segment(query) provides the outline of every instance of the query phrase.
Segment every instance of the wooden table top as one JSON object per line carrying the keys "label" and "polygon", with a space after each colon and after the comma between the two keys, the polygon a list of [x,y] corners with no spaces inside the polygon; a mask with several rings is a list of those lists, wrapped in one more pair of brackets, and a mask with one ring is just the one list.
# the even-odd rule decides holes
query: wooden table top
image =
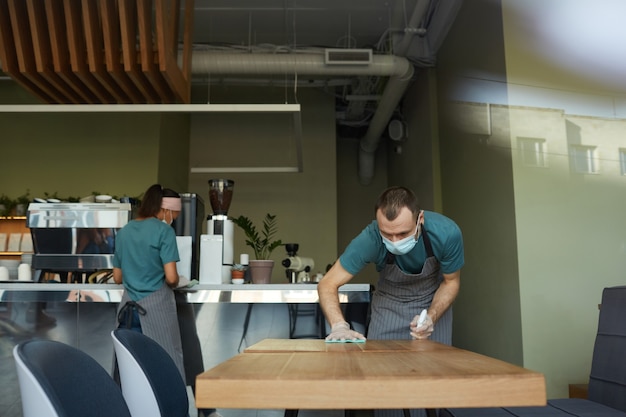
{"label": "wooden table top", "polygon": [[249,347],[246,351],[199,375],[196,381],[196,404],[198,408],[275,409],[356,409],[537,406],[547,404],[544,375],[493,358],[428,340],[400,341],[368,341],[364,343],[326,343],[322,340],[294,339],[268,339]]}

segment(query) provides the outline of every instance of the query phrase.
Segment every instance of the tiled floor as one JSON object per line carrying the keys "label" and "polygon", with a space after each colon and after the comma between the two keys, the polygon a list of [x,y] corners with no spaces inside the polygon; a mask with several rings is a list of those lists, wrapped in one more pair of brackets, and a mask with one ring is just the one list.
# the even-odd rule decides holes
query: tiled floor
{"label": "tiled floor", "polygon": [[[56,340],[78,347],[92,356],[107,370],[112,368],[113,349],[110,333],[115,324],[115,304],[103,303],[71,303],[55,300],[42,304],[32,302],[0,303],[0,417],[22,417],[21,399],[12,354],[13,347],[20,341],[35,337]],[[289,334],[289,316],[285,305],[255,305],[251,312],[249,329],[244,335],[243,324],[247,309],[247,304],[206,304],[194,306],[196,310],[196,323],[202,347],[204,367],[207,369],[235,355],[246,347],[267,337],[287,338]],[[217,410],[225,417],[283,417],[284,410],[237,410]],[[343,417],[343,410],[331,411],[302,410],[298,417]],[[55,318],[55,323],[36,322],[34,312],[44,306],[45,315]],[[190,416],[195,417],[196,412],[190,388]],[[304,321],[304,328],[297,329],[306,333],[311,331]],[[357,417],[369,417],[369,412],[359,412]],[[315,326],[313,321],[308,325]]]}

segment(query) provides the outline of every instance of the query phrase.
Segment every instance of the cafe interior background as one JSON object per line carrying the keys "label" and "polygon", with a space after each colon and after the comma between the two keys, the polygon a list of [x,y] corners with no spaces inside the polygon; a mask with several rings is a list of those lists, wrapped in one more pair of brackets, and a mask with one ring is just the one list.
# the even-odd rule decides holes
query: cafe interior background
{"label": "cafe interior background", "polygon": [[[360,38],[373,23],[395,30],[407,23],[417,1],[335,1],[328,11],[300,1],[272,2],[238,11],[219,2],[196,0],[195,31],[207,43],[220,38],[240,41],[237,48],[194,46],[192,103],[301,104],[301,127],[291,113],[186,113],[182,112],[0,113],[1,168],[0,193],[15,197],[27,191],[35,198],[46,193],[80,197],[95,192],[136,197],[155,181],[182,192],[197,193],[208,204],[208,178],[223,177],[236,181],[229,215],[246,215],[258,222],[267,213],[276,214],[282,242],[299,242],[301,254],[315,259],[315,273],[334,261],[346,244],[373,218],[373,203],[387,185],[400,184],[416,190],[424,209],[439,211],[457,221],[464,234],[466,263],[462,271],[462,288],[455,306],[454,345],[545,373],[549,398],[567,397],[568,384],[588,381],[602,287],[624,284],[626,229],[622,211],[626,203],[626,125],[624,24],[626,4],[619,0],[474,0],[462,2],[433,2],[439,9],[429,37],[421,34],[405,53],[416,69],[413,78],[382,128],[367,167],[359,145],[377,109],[375,102],[350,101],[348,95],[381,95],[390,78],[371,74],[357,78],[347,73],[314,77],[282,69],[269,76],[205,73],[213,53],[246,53],[251,66],[256,52],[286,55],[286,44],[302,45],[301,54],[316,53],[332,34],[332,48],[364,48]],[[0,105],[42,104],[38,99],[4,73],[0,79]],[[376,284],[376,272],[370,266],[353,281]],[[235,233],[235,254],[248,253],[241,230]],[[275,172],[298,165],[298,128],[301,132],[301,172]],[[361,106],[360,120],[348,120],[349,105]],[[235,16],[239,21],[220,34],[220,21]],[[278,26],[268,28],[263,18],[278,15],[283,19]],[[285,283],[284,270],[274,268],[273,283]],[[255,172],[233,172],[232,167],[262,167]],[[381,54],[390,54],[384,40],[376,45]],[[279,261],[286,255],[278,249],[271,258]]]}

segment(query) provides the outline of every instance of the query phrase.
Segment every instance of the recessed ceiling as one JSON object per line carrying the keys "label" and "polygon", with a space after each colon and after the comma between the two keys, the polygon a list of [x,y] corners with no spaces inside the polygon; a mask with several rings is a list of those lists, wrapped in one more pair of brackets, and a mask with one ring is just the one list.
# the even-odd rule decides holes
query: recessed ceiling
{"label": "recessed ceiling", "polygon": [[388,29],[403,30],[417,0],[227,0],[195,0],[194,42],[202,44],[250,46],[267,45],[298,47],[316,46],[350,48],[374,47]]}

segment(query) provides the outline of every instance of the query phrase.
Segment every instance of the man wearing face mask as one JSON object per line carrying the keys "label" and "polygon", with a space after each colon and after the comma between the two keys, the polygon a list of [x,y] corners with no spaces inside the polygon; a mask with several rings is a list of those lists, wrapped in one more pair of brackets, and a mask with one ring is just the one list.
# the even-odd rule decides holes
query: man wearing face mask
{"label": "man wearing face mask", "polygon": [[[376,340],[409,339],[430,339],[451,345],[452,315],[452,304],[458,293],[460,285],[460,270],[464,263],[462,232],[454,221],[438,213],[421,210],[417,199],[413,192],[406,188],[397,186],[386,189],[380,196],[375,206],[375,220],[364,229],[349,245],[318,285],[319,300],[327,320],[332,327],[326,341],[357,341],[365,339],[364,335],[351,329],[342,314],[338,296],[339,287],[347,283],[369,263],[375,263],[380,275],[371,303],[371,315],[366,337]],[[427,311],[420,320],[422,309]]]}

